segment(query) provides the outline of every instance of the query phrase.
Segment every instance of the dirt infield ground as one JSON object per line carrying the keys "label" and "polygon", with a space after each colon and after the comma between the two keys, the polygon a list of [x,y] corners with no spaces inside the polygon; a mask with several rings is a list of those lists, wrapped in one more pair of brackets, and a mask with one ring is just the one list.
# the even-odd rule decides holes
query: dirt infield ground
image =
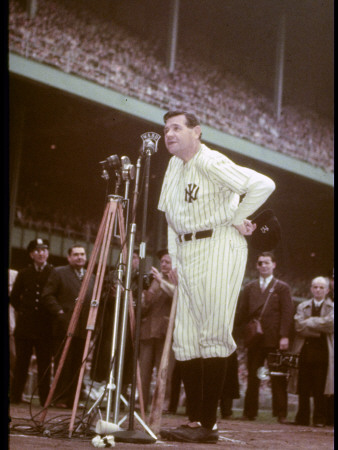
{"label": "dirt infield ground", "polygon": [[[201,449],[215,449],[219,448],[234,449],[298,449],[312,449],[316,450],[323,449],[334,449],[334,431],[333,427],[318,428],[279,424],[272,419],[269,414],[260,414],[255,422],[240,421],[239,410],[231,420],[218,420],[220,438],[217,444],[199,444],[167,442],[158,440],[153,444],[148,444],[116,442],[114,447],[122,450],[159,448],[164,449]],[[35,450],[55,448],[62,449],[73,449],[73,450],[94,448],[91,442],[91,437],[83,438],[75,436],[68,438],[68,432],[64,433],[63,437],[59,436],[45,437],[40,433],[31,435],[34,429],[28,404],[10,405],[10,419],[9,450]],[[53,419],[65,424],[65,430],[67,430],[72,410],[60,410],[53,408],[49,408],[45,423]],[[162,427],[176,427],[186,418],[181,415],[170,416],[162,415]],[[145,432],[136,419],[133,429]],[[31,409],[33,416],[39,413],[40,409],[35,406]],[[128,428],[128,419],[123,427]]]}

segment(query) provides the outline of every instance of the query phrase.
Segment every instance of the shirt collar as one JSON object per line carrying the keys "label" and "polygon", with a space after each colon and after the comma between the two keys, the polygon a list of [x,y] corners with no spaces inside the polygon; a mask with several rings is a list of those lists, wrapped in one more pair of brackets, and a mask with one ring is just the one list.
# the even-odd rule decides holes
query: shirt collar
{"label": "shirt collar", "polygon": [[271,276],[264,278],[260,276],[259,279],[260,287],[263,283],[266,286],[270,283],[273,278],[273,275],[269,275]]}
{"label": "shirt collar", "polygon": [[313,299],[314,304],[316,307],[320,307],[324,301],[324,299],[320,300],[320,301]]}

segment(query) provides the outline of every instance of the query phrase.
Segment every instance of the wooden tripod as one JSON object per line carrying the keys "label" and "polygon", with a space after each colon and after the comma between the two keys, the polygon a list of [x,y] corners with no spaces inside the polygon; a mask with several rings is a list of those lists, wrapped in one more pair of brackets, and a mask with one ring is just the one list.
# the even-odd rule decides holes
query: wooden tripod
{"label": "wooden tripod", "polygon": [[[98,255],[99,255],[98,267],[94,285],[91,303],[87,323],[87,334],[77,388],[74,400],[69,432],[70,437],[73,431],[75,418],[78,405],[85,368],[88,355],[91,338],[94,330],[103,283],[108,255],[116,216],[118,220],[120,235],[122,255],[122,260],[125,265],[127,258],[126,237],[122,205],[122,197],[115,195],[109,195],[108,200],[99,229],[89,261],[87,270],[84,277],[76,304],[68,327],[65,344],[62,353],[42,414],[40,416],[40,422],[43,423],[47,413],[47,409],[51,402],[71,343],[84,301],[85,297]],[[133,333],[135,323],[132,294],[130,293],[128,306],[131,329]],[[141,415],[144,416],[144,409],[139,368],[137,371],[138,389],[140,393],[140,401]]]}

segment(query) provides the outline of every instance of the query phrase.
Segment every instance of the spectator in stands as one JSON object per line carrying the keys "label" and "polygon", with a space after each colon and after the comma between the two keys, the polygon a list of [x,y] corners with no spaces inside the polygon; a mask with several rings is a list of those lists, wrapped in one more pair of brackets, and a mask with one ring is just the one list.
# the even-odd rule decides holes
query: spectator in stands
{"label": "spectator in stands", "polygon": [[[9,37],[10,50],[25,56],[54,65],[62,70],[88,78],[126,94],[131,95],[166,109],[181,109],[193,105],[196,112],[206,124],[225,132],[248,140],[276,151],[287,154],[333,172],[333,124],[320,117],[316,113],[298,107],[285,105],[279,122],[274,116],[272,102],[250,87],[242,78],[207,62],[198,60],[189,51],[179,47],[177,54],[176,69],[173,74],[169,74],[164,64],[155,57],[159,42],[136,36],[117,24],[111,25],[112,19],[106,17],[99,11],[94,11],[86,5],[60,1],[57,6],[48,0],[41,1],[35,17],[30,19],[17,0],[12,0],[10,4]],[[197,90],[201,93],[198,103],[194,98]]]}
{"label": "spectator in stands", "polygon": [[50,369],[52,353],[51,351],[52,345],[51,322],[49,315],[41,303],[41,293],[49,275],[52,270],[52,266],[47,262],[49,255],[49,242],[40,238],[31,241],[28,245],[27,250],[33,263],[19,272],[15,280],[10,297],[10,301],[16,312],[17,318],[14,334],[15,338],[16,361],[14,371],[13,382],[11,388],[11,403],[20,403],[27,379],[29,365],[34,349],[36,356],[38,371],[38,389],[41,407],[43,406],[47,398],[50,386]]}

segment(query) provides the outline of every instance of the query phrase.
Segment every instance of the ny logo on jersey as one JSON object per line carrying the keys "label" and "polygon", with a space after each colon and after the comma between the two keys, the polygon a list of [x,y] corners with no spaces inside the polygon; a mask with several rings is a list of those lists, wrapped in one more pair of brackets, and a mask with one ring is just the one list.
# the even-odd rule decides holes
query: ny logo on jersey
{"label": "ny logo on jersey", "polygon": [[261,227],[260,230],[263,234],[267,233],[269,231],[269,227],[266,225],[265,225]]}
{"label": "ny logo on jersey", "polygon": [[195,200],[197,199],[197,194],[199,190],[199,188],[196,184],[192,184],[190,183],[185,189],[185,201],[191,203]]}

